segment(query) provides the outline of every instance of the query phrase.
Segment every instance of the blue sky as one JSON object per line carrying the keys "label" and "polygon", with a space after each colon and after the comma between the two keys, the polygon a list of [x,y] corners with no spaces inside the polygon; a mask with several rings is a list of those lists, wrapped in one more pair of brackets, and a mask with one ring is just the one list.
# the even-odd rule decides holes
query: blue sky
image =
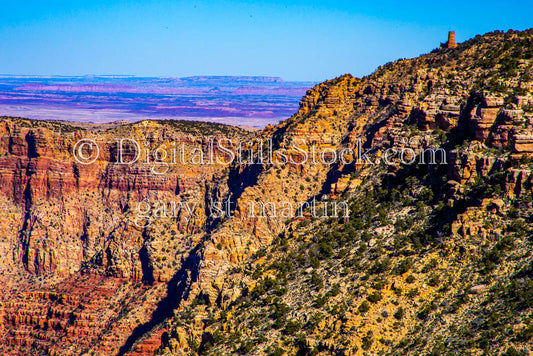
{"label": "blue sky", "polygon": [[446,40],[447,30],[455,30],[458,42],[489,31],[513,29],[522,30],[533,26],[533,1],[414,1],[313,1],[178,1],[76,1],[8,1],[0,0],[0,74],[55,75],[116,74],[147,76],[233,75],[257,75],[280,76],[287,80],[304,80],[321,81],[346,73],[361,76],[372,72],[378,65],[400,58],[411,58],[430,51]]}

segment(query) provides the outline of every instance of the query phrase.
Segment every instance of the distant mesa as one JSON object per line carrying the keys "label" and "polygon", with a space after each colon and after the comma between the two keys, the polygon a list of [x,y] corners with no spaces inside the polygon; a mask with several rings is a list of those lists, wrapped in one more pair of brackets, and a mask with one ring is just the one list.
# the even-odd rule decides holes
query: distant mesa
{"label": "distant mesa", "polygon": [[284,81],[281,77],[259,76],[191,76],[189,77],[183,77],[178,79],[182,80],[203,81],[212,81],[216,80],[225,81],[254,82],[263,83],[283,83]]}
{"label": "distant mesa", "polygon": [[449,31],[448,34],[448,39],[446,43],[441,43],[441,48],[452,48],[452,49],[457,47],[457,43],[455,41],[455,31]]}

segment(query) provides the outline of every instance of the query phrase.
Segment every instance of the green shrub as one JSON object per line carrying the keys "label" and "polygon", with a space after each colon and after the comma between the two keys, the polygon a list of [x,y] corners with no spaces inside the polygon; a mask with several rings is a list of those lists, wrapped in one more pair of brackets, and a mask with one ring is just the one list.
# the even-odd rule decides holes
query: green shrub
{"label": "green shrub", "polygon": [[373,336],[372,331],[369,330],[367,334],[362,339],[362,348],[365,350],[371,349],[370,348],[373,342]]}
{"label": "green shrub", "polygon": [[399,307],[395,312],[393,315],[397,320],[402,320],[404,316],[405,312],[403,307]]}
{"label": "green shrub", "polygon": [[371,303],[375,303],[379,302],[382,298],[382,296],[381,292],[377,291],[374,291],[373,293],[368,296],[367,295],[367,300],[371,302]]}
{"label": "green shrub", "polygon": [[321,277],[314,271],[313,272],[310,281],[311,285],[315,287],[319,290],[323,287],[323,281]]}
{"label": "green shrub", "polygon": [[370,308],[370,307],[369,303],[365,300],[359,305],[358,310],[361,313],[366,313]]}
{"label": "green shrub", "polygon": [[293,335],[298,331],[301,329],[301,324],[299,321],[291,320],[292,321],[288,321],[286,325],[282,332],[287,335]]}

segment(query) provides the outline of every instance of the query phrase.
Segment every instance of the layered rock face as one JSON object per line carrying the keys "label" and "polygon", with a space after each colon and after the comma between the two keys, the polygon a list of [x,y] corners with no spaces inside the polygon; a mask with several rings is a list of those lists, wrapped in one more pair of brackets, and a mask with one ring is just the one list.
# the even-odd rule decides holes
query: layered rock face
{"label": "layered rock face", "polygon": [[[180,269],[188,254],[201,239],[215,202],[228,195],[226,164],[190,161],[201,155],[221,152],[210,148],[209,138],[223,137],[243,141],[249,134],[243,130],[217,125],[198,131],[200,124],[192,130],[164,122],[143,122],[98,132],[82,130],[63,124],[39,122],[22,119],[4,118],[0,121],[0,200],[3,206],[0,227],[2,232],[0,272],[3,286],[1,308],[5,327],[2,333],[1,350],[24,353],[31,351],[64,354],[63,347],[73,354],[86,350],[116,353],[136,326],[150,320],[151,313],[157,310],[157,303],[167,294],[166,285]],[[99,157],[95,150],[77,151],[79,139],[98,143]],[[169,157],[155,156],[153,152],[163,146]],[[96,160],[88,165],[80,158],[92,155]],[[134,160],[138,153],[137,163],[125,164]],[[126,139],[120,149],[120,139]],[[85,342],[76,342],[80,336]]]}
{"label": "layered rock face", "polygon": [[[212,315],[220,315],[255,288],[256,281],[245,274],[242,268],[266,264],[261,252],[268,246],[307,224],[324,220],[296,210],[299,203],[354,197],[366,180],[382,184],[396,180],[407,181],[405,165],[395,162],[384,167],[377,164],[387,150],[441,148],[446,154],[443,166],[431,174],[446,176],[441,199],[448,204],[470,204],[444,223],[435,223],[432,232],[442,240],[449,236],[471,236],[485,230],[476,220],[485,212],[496,213],[504,208],[495,200],[484,201],[482,209],[462,200],[466,186],[489,174],[501,171],[500,192],[510,199],[529,192],[532,172],[526,162],[533,153],[531,111],[532,40],[530,32],[518,33],[492,33],[448,49],[442,49],[414,59],[388,63],[366,78],[355,78],[348,74],[313,87],[302,99],[298,112],[287,120],[253,135],[234,128],[165,122],[142,122],[102,131],[80,130],[67,125],[6,118],[0,122],[0,201],[3,205],[0,228],[1,278],[8,287],[2,292],[0,342],[0,352],[22,354],[34,351],[63,354],[96,353],[151,353],[163,341],[162,351],[179,354],[203,350],[202,346],[213,342]],[[196,164],[202,157],[209,162],[210,137],[246,141],[241,159],[249,152],[255,161]],[[83,164],[73,158],[79,139],[90,139],[97,143],[101,153],[92,164]],[[171,148],[185,147],[185,163],[169,164],[169,169],[152,155],[162,144],[169,153],[162,161],[172,163]],[[120,138],[127,138],[124,160],[131,161],[137,156],[132,140],[140,145],[137,163],[118,165]],[[252,329],[227,324],[227,315],[219,330],[244,334]],[[178,202],[177,214],[167,214],[157,202]],[[378,168],[356,159],[360,150],[369,152]],[[379,227],[371,241],[382,235],[390,237],[390,228]],[[330,320],[327,325],[342,336],[337,322]],[[331,336],[326,349],[335,349],[335,337]],[[359,336],[350,341],[359,348],[363,341]],[[417,196],[420,188],[401,187]],[[407,328],[397,335],[387,330],[387,337],[405,335]],[[372,347],[371,352],[384,351],[385,345]],[[228,347],[217,350],[222,354],[236,351]],[[84,337],[87,341],[74,342],[75,334]],[[214,149],[221,157],[228,154],[224,150]],[[266,353],[267,347],[256,350],[257,354]],[[293,206],[292,214],[281,207]],[[82,158],[93,156],[87,149]],[[343,219],[331,217],[330,224]],[[272,163],[267,156],[273,151]]]}

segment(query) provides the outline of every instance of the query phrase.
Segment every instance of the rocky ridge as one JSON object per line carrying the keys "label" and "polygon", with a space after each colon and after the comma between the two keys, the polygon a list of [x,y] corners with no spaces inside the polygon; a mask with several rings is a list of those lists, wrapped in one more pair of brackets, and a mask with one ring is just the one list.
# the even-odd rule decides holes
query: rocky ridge
{"label": "rocky ridge", "polygon": [[[248,141],[252,135],[233,129],[144,122],[90,133],[66,126],[48,128],[27,120],[3,119],[0,195],[4,206],[2,232],[2,277],[10,287],[2,298],[0,314],[7,321],[0,331],[5,352],[20,353],[31,350],[72,353],[127,352],[150,353],[162,342],[159,352],[171,354],[207,353],[282,354],[444,353],[446,349],[452,352],[494,353],[527,350],[530,334],[530,259],[531,179],[532,31],[488,33],[451,48],[437,50],[417,58],[389,63],[363,79],[345,75],[313,87],[301,100],[299,111],[286,121],[257,133],[247,147],[257,152],[266,151],[260,144],[271,140],[273,147],[293,159],[280,164],[178,165],[165,175],[150,174],[150,168],[139,164],[124,167],[108,164],[116,158],[115,138],[128,136],[151,147],[172,141],[206,148],[205,136],[226,135]],[[113,295],[126,309],[117,316],[100,304],[91,309],[80,301],[74,306],[105,316],[101,325],[67,307],[63,314],[43,313],[58,307],[63,298],[46,296],[74,278],[102,278]],[[441,149],[446,152],[446,163],[431,165],[367,165],[337,161],[327,164],[302,159],[315,150],[330,155],[346,148],[356,152],[359,142],[375,157],[382,158],[386,149]],[[294,220],[278,214],[251,218],[252,202],[297,203],[314,199],[327,202],[348,201],[351,208],[350,219],[312,217],[308,211]],[[192,221],[184,217],[160,219],[147,228],[135,227],[135,207],[146,198],[197,202],[198,218]],[[77,138],[90,137],[103,146],[103,157],[88,167],[74,163],[71,153]],[[72,343],[69,331],[79,325],[82,335],[92,335],[94,347]],[[210,219],[216,201],[231,201],[231,216]],[[24,303],[37,284],[41,302],[25,310]],[[491,319],[482,317],[484,311],[499,313]],[[6,304],[7,296],[20,304]],[[139,298],[150,301],[138,306]]]}
{"label": "rocky ridge", "polygon": [[[200,254],[199,281],[193,282],[192,304],[176,312],[174,321],[168,323],[170,339],[160,351],[171,354],[185,354],[189,350],[209,354],[379,354],[439,354],[448,352],[498,353],[531,352],[531,296],[530,255],[531,184],[532,74],[533,44],[530,30],[489,33],[472,39],[452,49],[441,49],[420,57],[386,64],[368,77],[358,78],[346,75],[316,86],[302,99],[298,113],[281,124],[263,130],[264,137],[273,137],[276,147],[287,148],[292,140],[305,140],[308,145],[301,147],[310,154],[312,144],[337,151],[356,147],[359,139],[374,157],[382,157],[386,149],[441,150],[447,158],[434,165],[365,165],[354,163],[275,165],[262,167],[253,184],[242,192],[241,199],[252,197],[298,200],[326,196],[351,202],[351,220],[306,217],[284,225],[269,217],[257,223],[266,228],[246,234],[249,249],[243,248],[242,230],[235,234],[234,226],[242,227],[242,219],[234,218],[213,233]],[[513,283],[522,286],[513,296]],[[491,320],[483,316],[492,312]],[[284,190],[287,185],[297,189]]]}

